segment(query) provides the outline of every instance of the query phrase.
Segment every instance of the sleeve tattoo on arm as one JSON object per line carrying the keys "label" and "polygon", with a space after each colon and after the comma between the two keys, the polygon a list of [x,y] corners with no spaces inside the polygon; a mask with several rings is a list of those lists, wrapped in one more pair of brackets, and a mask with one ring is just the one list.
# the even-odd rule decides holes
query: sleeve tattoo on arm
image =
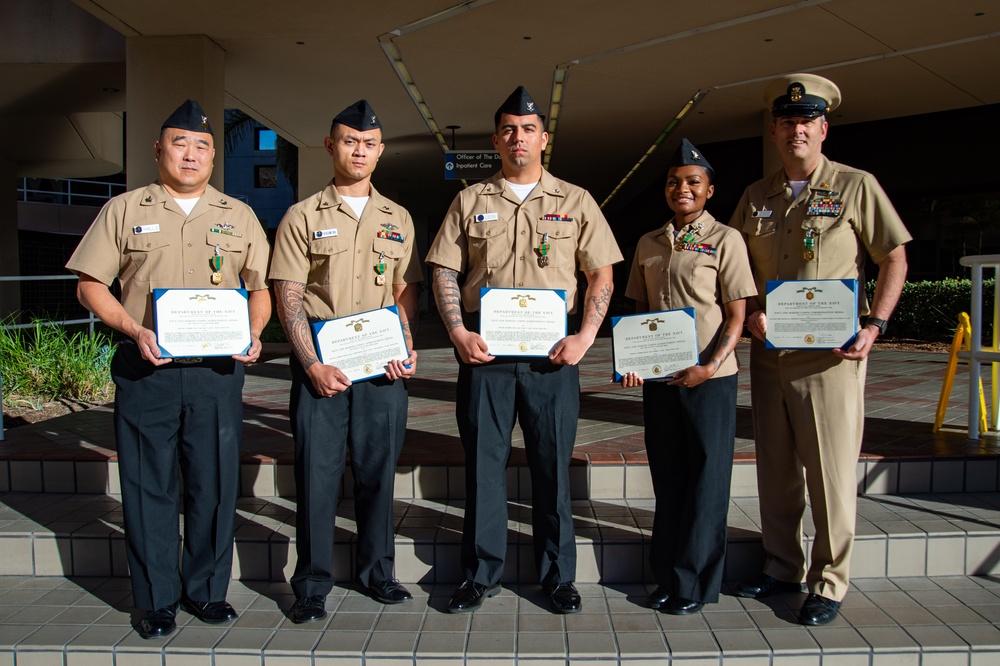
{"label": "sleeve tattoo on arm", "polygon": [[274,281],[276,300],[281,322],[287,338],[304,369],[308,368],[319,361],[316,354],[308,321],[302,308],[305,287],[303,283],[280,280]]}
{"label": "sleeve tattoo on arm", "polygon": [[436,265],[433,272],[433,287],[436,305],[448,332],[463,325],[461,305],[461,294],[457,280],[457,271]]}
{"label": "sleeve tattoo on arm", "polygon": [[600,327],[607,313],[612,293],[612,288],[606,284],[600,288],[599,292],[588,296],[586,310],[588,322],[596,328]]}

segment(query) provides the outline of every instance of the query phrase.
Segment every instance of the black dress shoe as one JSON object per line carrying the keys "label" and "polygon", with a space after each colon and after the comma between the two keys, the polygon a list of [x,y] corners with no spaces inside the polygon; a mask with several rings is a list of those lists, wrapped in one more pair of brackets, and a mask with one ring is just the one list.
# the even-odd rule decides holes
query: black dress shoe
{"label": "black dress shoe", "polygon": [[689,615],[697,613],[703,608],[703,603],[679,597],[672,597],[661,610],[666,613],[673,615]]}
{"label": "black dress shoe", "polygon": [[550,598],[552,609],[555,613],[564,614],[570,614],[580,612],[582,605],[582,601],[580,596],[573,583],[561,583],[552,587],[548,587],[545,591]]}
{"label": "black dress shoe", "polygon": [[384,604],[399,604],[413,599],[412,595],[397,579],[386,579],[375,584],[370,587],[366,586],[359,581],[355,581],[355,585],[357,590]]}
{"label": "black dress shoe", "polygon": [[140,636],[145,639],[152,639],[165,637],[173,633],[176,628],[176,614],[178,607],[178,603],[176,602],[168,606],[147,612],[144,618],[135,627]]}
{"label": "black dress shoe", "polygon": [[798,620],[799,624],[810,626],[818,626],[827,624],[833,621],[838,615],[841,604],[841,602],[832,600],[811,592],[807,597],[799,613]]}
{"label": "black dress shoe", "polygon": [[802,584],[782,581],[766,574],[761,574],[752,580],[741,583],[735,587],[734,594],[740,597],[761,599],[776,594],[802,592]]}
{"label": "black dress shoe", "polygon": [[448,612],[453,613],[461,613],[470,612],[480,608],[485,599],[497,595],[500,591],[500,584],[483,585],[467,580],[454,592],[448,603]]}
{"label": "black dress shoe", "polygon": [[670,597],[670,594],[665,586],[659,586],[648,596],[648,607],[655,610],[660,610],[666,604]]}
{"label": "black dress shoe", "polygon": [[289,619],[294,623],[299,624],[318,621],[324,619],[327,615],[325,608],[325,596],[318,595],[308,597],[298,598],[289,611]]}
{"label": "black dress shoe", "polygon": [[231,605],[227,601],[203,602],[196,602],[189,599],[184,599],[182,603],[183,609],[205,623],[212,624],[219,624],[233,621],[237,619],[238,615]]}

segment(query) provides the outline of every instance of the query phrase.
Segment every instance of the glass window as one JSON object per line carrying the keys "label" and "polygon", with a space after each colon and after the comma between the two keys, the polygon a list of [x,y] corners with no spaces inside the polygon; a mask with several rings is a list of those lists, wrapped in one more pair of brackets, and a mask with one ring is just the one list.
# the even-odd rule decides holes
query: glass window
{"label": "glass window", "polygon": [[254,173],[255,179],[254,187],[258,188],[276,188],[277,172],[275,165],[256,165]]}
{"label": "glass window", "polygon": [[264,128],[255,128],[255,149],[259,151],[272,151],[276,149],[276,143],[277,135],[275,131]]}

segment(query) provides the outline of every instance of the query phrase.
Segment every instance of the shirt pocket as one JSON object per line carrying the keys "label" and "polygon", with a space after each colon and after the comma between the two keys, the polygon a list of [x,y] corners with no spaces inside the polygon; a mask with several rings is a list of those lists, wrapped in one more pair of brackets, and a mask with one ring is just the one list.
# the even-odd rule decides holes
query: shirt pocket
{"label": "shirt pocket", "polygon": [[122,284],[131,280],[146,282],[156,279],[158,270],[167,263],[181,258],[171,256],[169,237],[165,234],[153,233],[127,236],[125,244],[124,265],[120,277]]}
{"label": "shirt pocket", "polygon": [[386,265],[385,273],[387,284],[393,284],[392,279],[399,260],[403,254],[402,243],[386,239],[376,238],[373,243],[372,253],[373,257],[372,264],[373,268],[377,267],[380,262],[380,257]]}
{"label": "shirt pocket", "polygon": [[804,235],[807,229],[812,229],[815,240],[815,261],[820,263],[839,262],[843,257],[848,257],[853,261],[857,255],[857,238],[853,227],[847,219],[842,217],[815,216],[806,219],[802,225]]}
{"label": "shirt pocket", "polygon": [[[215,255],[214,249],[217,245],[223,260],[221,271],[223,275],[222,285],[239,284],[239,273],[244,263],[246,244],[244,238],[210,232],[206,232],[206,243],[211,249],[208,254],[209,258]],[[211,258],[208,265],[212,265]]]}
{"label": "shirt pocket", "polygon": [[771,217],[753,217],[749,215],[745,218],[742,231],[746,236],[748,250],[754,262],[762,262],[771,260],[775,253],[778,239],[776,235],[777,229],[777,222],[772,211]]}
{"label": "shirt pocket", "polygon": [[547,254],[550,264],[555,267],[575,266],[576,234],[576,225],[572,222],[545,220],[538,220],[536,224],[536,243],[534,247],[537,255],[537,249],[542,243],[544,237],[547,233],[549,248]]}
{"label": "shirt pocket", "polygon": [[310,264],[309,277],[310,284],[337,284],[349,281],[353,265],[353,261],[347,252],[350,246],[347,240],[335,237],[312,240],[309,245]]}
{"label": "shirt pocket", "polygon": [[508,239],[508,224],[503,221],[494,221],[492,222],[474,222],[470,224],[468,229],[470,265],[484,265],[489,268],[500,268],[511,255],[511,245]]}

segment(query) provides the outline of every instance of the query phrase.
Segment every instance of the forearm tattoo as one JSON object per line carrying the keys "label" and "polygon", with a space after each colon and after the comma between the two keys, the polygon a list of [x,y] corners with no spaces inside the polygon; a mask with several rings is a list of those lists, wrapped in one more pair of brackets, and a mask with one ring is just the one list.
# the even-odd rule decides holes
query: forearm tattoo
{"label": "forearm tattoo", "polygon": [[463,325],[461,302],[461,294],[457,280],[457,271],[436,265],[433,272],[433,288],[435,300],[438,311],[447,330],[450,331]]}
{"label": "forearm tattoo", "polygon": [[599,329],[607,313],[612,294],[612,290],[611,286],[607,284],[603,284],[595,293],[590,293],[589,289],[586,297],[585,306],[585,322],[590,324]]}
{"label": "forearm tattoo", "polygon": [[287,339],[304,369],[308,368],[319,361],[315,351],[309,324],[302,306],[305,289],[305,284],[282,280],[275,280],[274,284],[278,314]]}
{"label": "forearm tattoo", "polygon": [[[714,353],[711,359],[712,368],[713,372],[718,370],[721,366],[732,353],[732,347],[734,343],[734,336],[725,330],[728,324],[728,320],[723,323],[724,333],[720,336]],[[721,352],[721,359],[719,357]]]}

